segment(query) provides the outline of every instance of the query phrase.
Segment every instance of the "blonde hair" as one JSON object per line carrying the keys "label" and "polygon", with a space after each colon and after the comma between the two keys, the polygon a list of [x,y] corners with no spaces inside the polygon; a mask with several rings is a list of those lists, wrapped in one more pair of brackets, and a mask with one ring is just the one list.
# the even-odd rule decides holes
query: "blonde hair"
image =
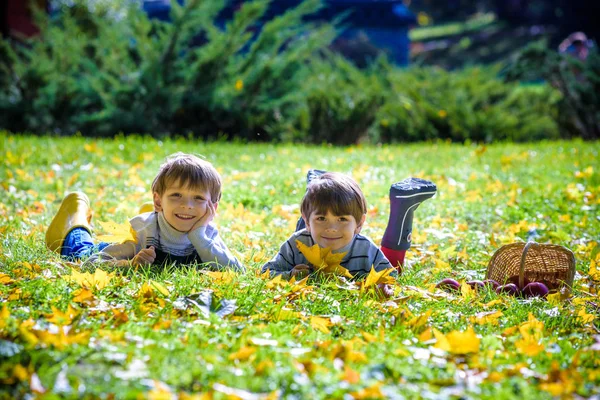
{"label": "blonde hair", "polygon": [[177,183],[181,186],[196,189],[206,190],[210,193],[212,202],[220,201],[221,195],[221,188],[222,182],[219,174],[211,163],[194,155],[178,152],[167,157],[165,162],[161,166],[158,173],[152,183],[152,191],[157,193],[161,197],[170,185]]}
{"label": "blonde hair", "polygon": [[357,183],[351,178],[340,173],[328,172],[316,178],[310,182],[301,203],[301,212],[307,219],[315,211],[320,214],[325,214],[329,211],[337,216],[342,215],[352,215],[358,223],[367,212],[367,205],[365,197]]}

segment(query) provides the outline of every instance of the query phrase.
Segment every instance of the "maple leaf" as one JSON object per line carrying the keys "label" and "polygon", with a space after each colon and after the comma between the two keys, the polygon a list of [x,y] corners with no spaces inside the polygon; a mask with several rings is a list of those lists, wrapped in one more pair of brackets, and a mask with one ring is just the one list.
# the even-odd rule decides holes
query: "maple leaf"
{"label": "maple leaf", "polygon": [[52,313],[46,316],[47,321],[59,326],[70,325],[76,316],[77,317],[79,314],[79,312],[72,308],[70,304],[65,312],[61,312],[60,310],[51,305]]}
{"label": "maple leaf", "polygon": [[9,275],[2,273],[0,273],[0,283],[5,284],[9,284],[13,282]]}
{"label": "maple leaf", "polygon": [[532,336],[528,336],[518,340],[515,342],[515,346],[518,351],[528,356],[534,356],[538,354],[544,350],[544,346],[540,344],[538,340]]}
{"label": "maple leaf", "polygon": [[350,393],[353,399],[357,400],[368,399],[383,399],[387,397],[382,393],[380,388],[383,383],[379,382],[371,386],[360,390],[360,391]]}
{"label": "maple leaf", "polygon": [[98,235],[96,239],[100,241],[108,242],[113,243],[123,243],[129,241],[137,242],[136,234],[129,222],[127,222],[120,224],[111,221],[105,222],[99,221],[99,223],[105,233],[104,235]]}
{"label": "maple leaf", "polygon": [[344,366],[344,373],[342,379],[342,380],[346,381],[351,384],[355,384],[359,382],[360,380],[360,373],[352,369],[348,366]]}
{"label": "maple leaf", "polygon": [[0,312],[0,330],[2,330],[7,326],[7,322],[10,316],[10,312],[6,304],[5,304]]}
{"label": "maple leaf", "polygon": [[597,253],[595,259],[591,260],[588,274],[592,281],[600,282],[600,270],[598,270],[597,266],[600,262],[600,253]]}
{"label": "maple leaf", "polygon": [[280,287],[285,285],[286,283],[282,278],[282,276],[280,275],[276,275],[273,279],[266,283],[266,288],[268,289],[272,289],[276,287]]}
{"label": "maple leaf", "polygon": [[63,277],[66,281],[71,282],[76,282],[81,286],[90,289],[95,288],[101,290],[109,284],[110,280],[114,277],[114,273],[109,274],[105,271],[99,268],[97,268],[93,274],[89,273],[81,273],[74,269],[71,269],[71,275],[67,275]]}
{"label": "maple leaf", "polygon": [[480,340],[475,333],[472,327],[469,327],[466,331],[462,332],[458,331],[453,331],[445,335],[440,332],[436,329],[432,330],[437,341],[435,347],[444,350],[453,354],[460,354],[475,353],[479,351],[480,344]]}
{"label": "maple leaf", "polygon": [[73,292],[74,297],[72,301],[76,303],[86,303],[91,302],[94,298],[94,296],[92,292],[88,289],[84,287]]}
{"label": "maple leaf", "polygon": [[230,270],[226,270],[228,271],[199,271],[208,276],[221,283],[226,283],[224,284],[230,283],[237,277],[236,273]]}
{"label": "maple leaf", "polygon": [[374,286],[380,283],[394,283],[394,278],[389,276],[395,269],[388,268],[378,272],[371,266],[371,269],[362,286],[364,288],[371,287],[369,286]]}
{"label": "maple leaf", "polygon": [[229,360],[237,360],[242,361],[247,360],[257,351],[256,347],[253,347],[245,346],[240,348],[237,352],[230,354],[228,357]]}
{"label": "maple leaf", "polygon": [[296,244],[300,252],[304,255],[308,262],[314,266],[320,273],[339,275],[350,278],[353,277],[348,270],[339,264],[347,253],[346,252],[340,253],[332,253],[330,248],[321,248],[318,244],[308,247],[298,240],[296,240]]}
{"label": "maple leaf", "polygon": [[327,334],[328,333],[330,333],[329,326],[333,325],[332,324],[331,320],[329,318],[325,318],[316,316],[312,316],[310,320],[310,323],[313,328]]}
{"label": "maple leaf", "polygon": [[481,325],[488,324],[494,325],[498,325],[498,318],[504,315],[501,311],[490,311],[488,312],[482,312],[478,313],[471,317],[471,321]]}

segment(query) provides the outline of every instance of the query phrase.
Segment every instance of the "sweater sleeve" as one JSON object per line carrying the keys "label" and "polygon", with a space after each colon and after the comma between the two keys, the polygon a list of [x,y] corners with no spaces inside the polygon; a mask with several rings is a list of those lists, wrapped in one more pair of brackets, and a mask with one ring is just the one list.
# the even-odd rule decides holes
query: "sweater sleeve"
{"label": "sweater sleeve", "polygon": [[283,243],[279,251],[273,259],[263,265],[262,272],[263,273],[269,270],[272,277],[273,276],[281,275],[288,280],[291,276],[290,272],[298,264],[306,263],[305,261],[297,262],[298,250],[295,241],[296,237],[294,235]]}
{"label": "sweater sleeve", "polygon": [[189,233],[188,238],[196,250],[202,261],[206,262],[218,268],[221,267],[230,267],[239,272],[245,272],[245,268],[229,250],[219,235],[217,229],[209,225],[210,226],[201,227]]}
{"label": "sweater sleeve", "polygon": [[92,255],[85,263],[112,262],[120,260],[130,260],[134,258],[137,253],[137,243],[130,241],[122,243],[115,243],[111,244],[106,247],[101,251]]}
{"label": "sweater sleeve", "polygon": [[[393,267],[378,246],[373,243],[370,239],[362,235],[356,235],[355,242],[351,254],[348,254],[348,259],[341,264],[348,269],[355,279],[360,279],[368,275],[372,268],[377,272]],[[397,272],[395,270],[390,273],[391,276],[396,276]]]}

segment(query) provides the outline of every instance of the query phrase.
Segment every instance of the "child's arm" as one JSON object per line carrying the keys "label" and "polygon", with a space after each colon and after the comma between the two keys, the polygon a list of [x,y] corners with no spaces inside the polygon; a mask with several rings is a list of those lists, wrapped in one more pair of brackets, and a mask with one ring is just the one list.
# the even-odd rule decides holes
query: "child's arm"
{"label": "child's arm", "polygon": [[245,268],[229,250],[220,237],[216,228],[210,225],[197,228],[188,233],[188,237],[202,260],[211,264],[217,267],[230,267],[240,272],[244,272]]}
{"label": "child's arm", "polygon": [[[389,261],[378,247],[368,238],[362,235],[357,235],[354,247],[353,252],[350,256],[350,262],[346,266],[355,279],[359,279],[368,275],[372,268],[378,272],[392,267]],[[397,272],[395,270],[389,275],[396,276]]]}
{"label": "child's arm", "polygon": [[[268,270],[269,270],[272,276],[281,275],[283,278],[288,279],[300,272],[300,270],[311,269],[303,263],[307,262],[303,258],[302,262],[297,263],[299,250],[298,252],[295,242],[295,236],[293,236],[285,242],[284,242],[279,251],[273,259],[262,266],[262,274]],[[291,274],[293,270],[295,274]]]}
{"label": "child's arm", "polygon": [[116,266],[128,265],[130,264],[129,260],[133,260],[136,256],[136,243],[131,241],[126,241],[128,242],[111,244],[99,252],[92,255],[87,261],[90,263],[110,263]]}

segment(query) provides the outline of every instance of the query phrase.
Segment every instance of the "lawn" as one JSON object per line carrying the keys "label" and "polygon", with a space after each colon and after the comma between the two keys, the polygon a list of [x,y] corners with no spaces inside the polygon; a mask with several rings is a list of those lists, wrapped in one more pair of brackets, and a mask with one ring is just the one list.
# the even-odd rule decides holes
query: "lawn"
{"label": "lawn", "polygon": [[[29,393],[43,398],[260,399],[492,398],[497,399],[571,397],[591,397],[600,391],[600,307],[597,297],[600,256],[600,199],[599,142],[564,141],[525,144],[461,145],[441,142],[391,146],[344,147],[203,142],[192,139],[156,140],[145,136],[102,140],[0,134],[0,361],[0,398],[23,398]],[[86,191],[93,205],[96,234],[106,233],[101,222],[125,223],[151,197],[149,186],[164,157],[178,151],[202,154],[217,167],[224,179],[224,191],[216,223],[225,242],[246,265],[248,273],[209,272],[191,267],[163,270],[154,268],[92,269],[67,262],[45,248],[43,235],[63,196],[72,190]],[[379,244],[387,223],[389,184],[411,176],[431,180],[438,186],[438,195],[422,204],[415,213],[413,243],[402,275],[396,280],[392,298],[382,298],[370,289],[334,276],[290,283],[260,275],[260,268],[294,230],[308,168],[344,172],[356,178],[370,203],[364,233]],[[538,242],[567,246],[576,254],[577,270],[572,294],[522,300],[488,290],[447,293],[434,287],[441,279],[451,277],[461,282],[484,278],[488,261],[500,245],[527,240],[527,232],[535,230]]]}

